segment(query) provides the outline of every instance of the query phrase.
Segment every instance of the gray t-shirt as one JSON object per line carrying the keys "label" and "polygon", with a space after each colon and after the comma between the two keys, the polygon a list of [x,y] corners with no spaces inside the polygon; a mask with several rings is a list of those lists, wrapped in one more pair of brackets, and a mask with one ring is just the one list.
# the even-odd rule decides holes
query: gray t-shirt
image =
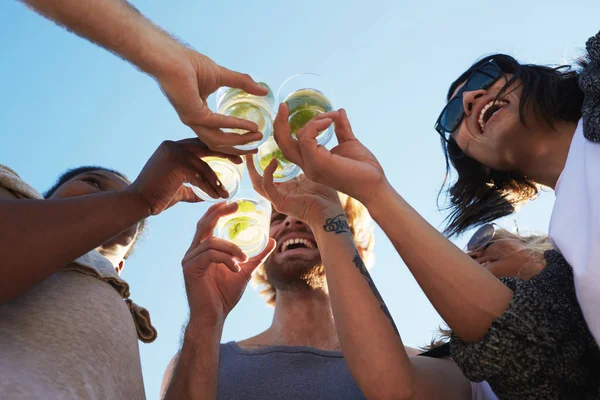
{"label": "gray t-shirt", "polygon": [[[129,286],[116,273],[111,263],[96,251],[91,251],[52,275],[23,294],[0,305],[0,399],[55,400],[62,399],[136,400],[145,398],[138,344],[138,339],[150,342],[156,337],[156,331],[151,325],[148,312],[129,300]],[[41,199],[40,195],[19,178],[15,172],[0,164],[0,188],[8,189],[15,199]],[[21,252],[29,249],[14,249]]]}
{"label": "gray t-shirt", "polygon": [[229,400],[241,399],[246,400],[287,400],[342,399],[347,400],[364,399],[363,395],[351,376],[341,352],[327,351],[301,346],[278,346],[268,347],[257,350],[246,350],[241,348],[234,342],[221,344],[218,383],[218,399]]}
{"label": "gray t-shirt", "polygon": [[136,328],[126,303],[112,286],[96,278],[74,271],[59,271],[26,293],[0,306],[0,399],[35,399],[46,400],[65,399],[132,400],[145,399]]}

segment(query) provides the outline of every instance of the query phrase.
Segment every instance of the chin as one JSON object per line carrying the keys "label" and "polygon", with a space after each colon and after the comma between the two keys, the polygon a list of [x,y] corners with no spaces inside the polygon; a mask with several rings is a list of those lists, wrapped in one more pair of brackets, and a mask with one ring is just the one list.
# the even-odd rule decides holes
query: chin
{"label": "chin", "polygon": [[281,288],[298,284],[304,285],[309,281],[319,280],[320,278],[324,279],[324,269],[320,257],[311,260],[299,255],[287,256],[284,262],[278,262],[272,259],[267,261],[264,267],[269,280],[275,287]]}

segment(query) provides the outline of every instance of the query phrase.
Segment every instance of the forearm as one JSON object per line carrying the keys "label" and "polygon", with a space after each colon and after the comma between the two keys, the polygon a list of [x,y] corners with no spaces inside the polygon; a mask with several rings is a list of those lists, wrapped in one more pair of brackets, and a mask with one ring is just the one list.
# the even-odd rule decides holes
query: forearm
{"label": "forearm", "polygon": [[149,211],[147,205],[130,192],[109,192],[71,198],[52,200],[0,200],[0,252],[2,256],[0,267],[0,304],[24,292],[70,262],[114,237],[147,216]]}
{"label": "forearm", "polygon": [[332,309],[339,338],[346,361],[353,376],[367,398],[410,398],[414,390],[414,374],[407,355],[393,320],[384,302],[376,288],[357,250],[343,214],[336,216],[332,214],[333,219],[324,218],[320,224],[315,223],[312,227],[320,250],[325,268]]}
{"label": "forearm", "polygon": [[469,342],[480,340],[491,325],[492,321],[503,313],[508,307],[512,298],[513,292],[436,230],[413,209],[402,198],[394,189],[389,186],[367,205],[372,216],[384,231],[433,305],[453,331],[464,341]]}
{"label": "forearm", "polygon": [[194,326],[190,323],[185,332],[183,345],[171,380],[163,400],[186,400],[216,399],[220,343],[223,326],[222,324],[207,326]]}
{"label": "forearm", "polygon": [[155,75],[174,68],[179,61],[179,55],[184,47],[174,39],[151,22],[125,0],[21,0],[39,13],[81,36],[119,55],[149,74]]}

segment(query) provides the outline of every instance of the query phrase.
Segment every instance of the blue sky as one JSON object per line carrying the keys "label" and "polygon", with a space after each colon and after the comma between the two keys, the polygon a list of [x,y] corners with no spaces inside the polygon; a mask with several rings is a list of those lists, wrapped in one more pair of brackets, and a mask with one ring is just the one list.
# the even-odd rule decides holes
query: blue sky
{"label": "blue sky", "polygon": [[[549,64],[568,62],[582,53],[586,39],[599,31],[600,2],[583,0],[574,8],[561,1],[434,1],[328,0],[320,3],[222,0],[214,2],[138,0],[133,3],[157,24],[224,66],[260,76],[275,89],[288,77],[298,72],[314,71],[328,77],[335,90],[336,105],[347,110],[357,136],[376,154],[395,188],[436,227],[442,227],[443,215],[436,208],[436,196],[444,176],[444,164],[437,135],[432,127],[443,104],[449,83],[479,57],[495,52],[506,52],[525,62]],[[0,35],[3,39],[0,73],[0,162],[14,169],[40,191],[47,189],[64,169],[85,164],[97,164],[117,169],[134,178],[162,140],[192,137],[193,133],[182,124],[154,81],[114,55],[56,27],[15,1],[1,1],[0,6]],[[160,336],[151,345],[140,344],[147,397],[155,400],[165,366],[178,348],[182,326],[188,314],[180,263],[193,235],[196,222],[207,209],[203,204],[180,205],[149,221],[149,230],[126,266],[124,276],[132,286],[132,299],[149,309]],[[425,344],[441,321],[382,232],[377,228],[376,265],[371,273],[388,305],[406,344],[416,346]],[[236,309],[228,317],[222,341],[241,339],[257,334],[269,325],[273,312],[250,286]],[[543,193],[539,200],[528,205],[516,216],[521,228],[546,232],[554,194]],[[247,175],[241,195],[250,191]]]}

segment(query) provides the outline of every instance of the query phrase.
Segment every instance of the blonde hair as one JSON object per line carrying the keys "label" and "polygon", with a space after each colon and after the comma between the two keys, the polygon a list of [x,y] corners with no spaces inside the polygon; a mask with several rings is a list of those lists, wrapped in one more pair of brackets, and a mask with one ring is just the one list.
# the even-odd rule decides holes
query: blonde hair
{"label": "blonde hair", "polygon": [[[524,249],[519,251],[524,251],[531,256],[532,261],[522,266],[518,273],[517,278],[527,280],[532,278],[540,273],[545,268],[546,264],[544,253],[553,248],[549,240],[547,235],[530,234],[528,235],[520,235],[514,234],[504,229],[498,229],[490,243],[490,244],[502,241],[517,241],[524,245]],[[452,334],[452,330],[445,326],[439,326],[435,336],[428,345],[422,347],[423,350],[430,350],[438,347],[448,342]]]}
{"label": "blonde hair", "polygon": [[[373,251],[374,245],[374,229],[372,220],[365,206],[358,201],[342,193],[338,193],[346,216],[350,230],[363,261],[368,267],[372,266],[374,261],[374,255]],[[276,301],[276,288],[270,283],[263,264],[257,268],[253,276],[253,283],[258,286],[262,287],[259,293],[265,298],[268,305],[274,306]]]}
{"label": "blonde hair", "polygon": [[546,264],[544,256],[545,252],[553,248],[549,240],[547,235],[530,234],[528,235],[518,235],[510,232],[504,229],[498,229],[490,244],[505,241],[516,241],[524,245],[524,249],[522,251],[526,252],[532,260],[522,266],[517,275],[518,278],[526,280],[530,279],[540,273],[545,268]]}

